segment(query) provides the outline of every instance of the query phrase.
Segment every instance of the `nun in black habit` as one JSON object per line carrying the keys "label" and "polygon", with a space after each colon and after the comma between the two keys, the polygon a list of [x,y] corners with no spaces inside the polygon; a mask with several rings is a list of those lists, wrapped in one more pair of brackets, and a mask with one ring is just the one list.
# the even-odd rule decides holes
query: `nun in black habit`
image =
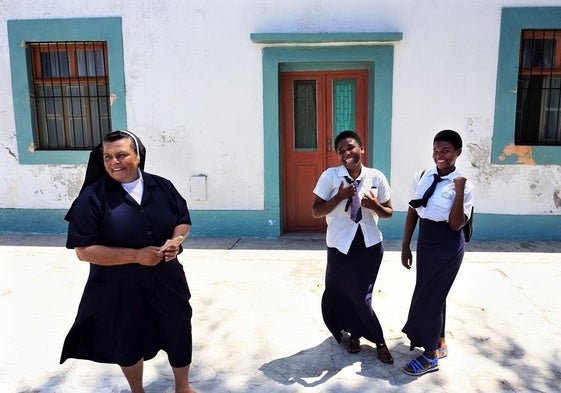
{"label": "nun in black habit", "polygon": [[90,271],[74,323],[64,342],[60,362],[64,362],[69,358],[84,359],[96,362],[119,364],[131,388],[131,393],[142,393],[143,362],[152,358],[162,349],[166,352],[175,377],[176,392],[192,393],[188,378],[192,352],[190,293],[183,267],[176,257],[182,250],[181,245],[174,245],[164,250],[160,247],[168,240],[179,236],[186,237],[190,231],[191,221],[186,202],[170,181],[162,177],[144,172],[146,150],[139,138],[131,132],[120,130],[108,134],[102,143],[91,152],[84,183],[79,195],[72,205],[65,218],[69,223],[66,247],[75,250],[79,260],[90,262]]}

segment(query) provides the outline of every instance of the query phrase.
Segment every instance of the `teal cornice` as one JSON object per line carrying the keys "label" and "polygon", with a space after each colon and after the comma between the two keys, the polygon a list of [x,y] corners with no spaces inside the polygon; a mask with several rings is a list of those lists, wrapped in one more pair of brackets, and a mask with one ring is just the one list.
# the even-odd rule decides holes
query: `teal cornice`
{"label": "teal cornice", "polygon": [[403,33],[399,32],[368,32],[364,33],[252,33],[250,37],[253,43],[260,44],[294,44],[317,43],[368,43],[383,42],[385,43],[399,41],[403,39]]}

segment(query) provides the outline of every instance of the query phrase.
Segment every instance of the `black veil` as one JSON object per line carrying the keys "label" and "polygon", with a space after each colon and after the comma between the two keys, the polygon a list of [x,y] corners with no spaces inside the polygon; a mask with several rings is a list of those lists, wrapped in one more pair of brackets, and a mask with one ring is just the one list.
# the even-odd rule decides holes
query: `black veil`
{"label": "black veil", "polygon": [[[108,176],[103,161],[103,142],[95,147],[90,153],[90,154],[86,170],[85,178],[78,196],[81,194],[84,189],[104,176]],[[132,132],[125,130],[118,130],[112,132],[121,132],[130,135],[135,143],[136,151],[140,159],[139,168],[143,170],[144,168],[146,156],[146,151],[145,147],[139,138]],[[64,218],[66,221],[70,221],[71,215],[77,199],[77,197],[72,203]]]}

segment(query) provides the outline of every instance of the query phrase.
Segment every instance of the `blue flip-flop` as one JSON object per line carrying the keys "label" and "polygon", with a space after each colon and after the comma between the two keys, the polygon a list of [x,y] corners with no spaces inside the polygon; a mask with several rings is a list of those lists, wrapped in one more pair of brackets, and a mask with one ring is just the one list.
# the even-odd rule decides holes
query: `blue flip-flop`
{"label": "blue flip-flop", "polygon": [[[438,363],[438,359],[436,356],[434,359],[428,358],[423,354],[418,358],[414,359],[408,362],[404,368],[402,369],[404,373],[413,376],[420,376],[432,372],[439,370]],[[421,356],[428,364],[427,366],[423,365],[420,361]],[[407,366],[414,371],[410,371],[405,368]]]}

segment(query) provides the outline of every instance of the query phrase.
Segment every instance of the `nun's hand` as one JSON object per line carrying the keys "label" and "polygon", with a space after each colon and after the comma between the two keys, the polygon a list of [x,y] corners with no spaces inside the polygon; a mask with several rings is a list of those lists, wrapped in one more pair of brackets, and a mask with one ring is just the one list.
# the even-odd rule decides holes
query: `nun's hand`
{"label": "nun's hand", "polygon": [[172,260],[176,258],[178,254],[179,250],[179,248],[177,247],[169,247],[164,251],[163,252],[164,256],[164,260],[167,262]]}
{"label": "nun's hand", "polygon": [[158,249],[160,247],[148,246],[150,247],[145,247],[141,249],[137,250],[137,257],[136,259],[139,264],[146,266],[154,266],[158,264],[164,257],[164,253]]}

